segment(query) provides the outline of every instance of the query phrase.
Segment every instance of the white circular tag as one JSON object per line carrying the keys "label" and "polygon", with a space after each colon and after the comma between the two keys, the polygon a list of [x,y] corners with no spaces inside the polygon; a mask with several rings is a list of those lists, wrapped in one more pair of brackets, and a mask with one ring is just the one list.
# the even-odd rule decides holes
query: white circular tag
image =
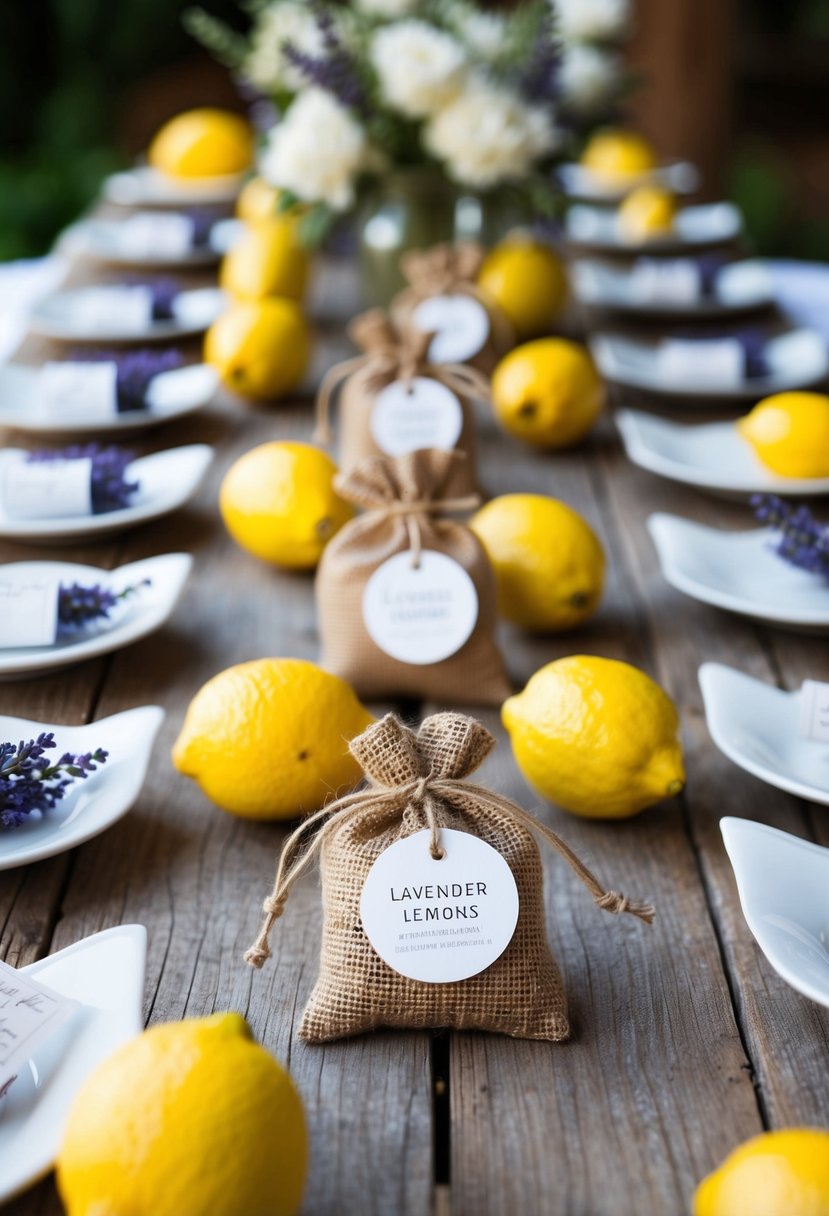
{"label": "white circular tag", "polygon": [[455,363],[462,362],[476,355],[483,347],[489,335],[490,326],[487,311],[476,298],[462,294],[430,297],[417,305],[412,314],[415,325],[424,332],[433,332],[434,336],[429,347],[429,359],[435,363]]}
{"label": "white circular tag", "polygon": [[378,393],[372,410],[370,424],[372,436],[380,449],[388,455],[397,456],[420,449],[431,448],[450,450],[456,446],[462,432],[463,416],[460,402],[455,394],[439,381],[425,377],[415,377],[408,385],[402,381],[394,381]]}
{"label": "white circular tag", "polygon": [[466,642],[474,630],[479,608],[476,588],[468,573],[454,560],[437,551],[423,550],[418,567],[412,565],[412,552],[407,550],[383,562],[368,579],[363,596],[363,616],[368,633],[378,647],[393,658],[405,663],[423,665],[439,662],[456,653]]}
{"label": "white circular tag", "polygon": [[515,931],[519,912],[519,897],[513,873],[500,853],[475,835],[451,829],[441,829],[439,839],[445,855],[439,861],[430,854],[430,831],[425,829],[392,844],[375,860],[363,887],[360,906],[362,925],[373,948],[389,967],[408,978],[430,983],[448,983],[466,979],[488,968],[506,949]]}

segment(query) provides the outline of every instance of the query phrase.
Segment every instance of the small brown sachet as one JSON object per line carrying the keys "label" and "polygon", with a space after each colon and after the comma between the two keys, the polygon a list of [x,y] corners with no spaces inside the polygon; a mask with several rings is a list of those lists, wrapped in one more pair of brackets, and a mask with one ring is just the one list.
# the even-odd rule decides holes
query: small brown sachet
{"label": "small brown sachet", "polygon": [[[305,821],[284,844],[260,935],[244,958],[258,968],[269,956],[269,933],[281,915],[293,883],[319,855],[323,904],[323,925],[319,975],[298,1031],[307,1042],[321,1043],[383,1027],[480,1029],[520,1038],[561,1041],[570,1033],[563,983],[546,938],[541,863],[535,837],[539,834],[567,861],[603,910],[628,913],[650,924],[655,911],[604,888],[561,838],[521,807],[489,789],[465,781],[494,746],[494,737],[477,721],[453,712],[427,717],[416,733],[389,713],[349,744],[368,778],[368,786],[334,802]],[[412,972],[441,977],[435,982],[411,977]],[[503,935],[494,946],[488,934]],[[391,966],[377,949],[394,959]]]}
{"label": "small brown sachet", "polygon": [[489,376],[501,358],[515,346],[516,338],[512,325],[496,302],[477,285],[476,277],[484,256],[483,248],[473,241],[438,245],[424,250],[413,250],[403,255],[400,265],[409,285],[392,300],[390,312],[399,323],[413,324],[417,329],[432,334],[428,348],[430,358],[435,362],[465,363]]}
{"label": "small brown sachet", "polygon": [[496,596],[491,564],[479,540],[465,524],[443,517],[447,512],[472,510],[477,504],[477,496],[456,497],[457,465],[463,461],[462,454],[431,449],[395,458],[372,458],[334,481],[337,494],[365,510],[344,526],[326,547],[318,569],[315,588],[323,667],[347,680],[362,698],[417,697],[446,703],[501,704],[511,690],[495,640]]}

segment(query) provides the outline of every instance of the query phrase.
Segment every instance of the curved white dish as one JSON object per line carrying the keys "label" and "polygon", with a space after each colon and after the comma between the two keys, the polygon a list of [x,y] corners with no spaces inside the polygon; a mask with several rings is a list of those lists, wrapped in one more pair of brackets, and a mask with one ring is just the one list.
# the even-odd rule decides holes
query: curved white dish
{"label": "curved white dish", "polygon": [[597,334],[590,342],[591,351],[603,376],[620,385],[666,396],[712,398],[719,400],[755,401],[775,393],[807,388],[821,382],[829,372],[829,349],[820,334],[808,329],[798,329],[768,338],[763,351],[770,373],[761,377],[744,377],[740,383],[717,383],[703,377],[696,380],[686,376],[680,383],[665,375],[659,364],[659,345],[608,334]]}
{"label": "curved white dish", "polygon": [[678,423],[638,411],[621,410],[614,416],[628,458],[638,466],[662,477],[728,497],[744,497],[751,494],[767,492],[795,496],[823,496],[829,494],[829,478],[811,479],[783,478],[766,469],[755,457],[749,445],[739,435],[733,422],[698,424]]}
{"label": "curved white dish", "polygon": [[103,622],[60,634],[55,645],[4,649],[0,644],[0,679],[13,679],[40,674],[108,653],[133,643],[162,627],[171,616],[193,564],[192,554],[172,553],[128,564],[111,571],[67,562],[32,561],[0,565],[0,574],[15,572],[23,576],[39,574],[58,577],[64,583],[101,584],[117,591],[148,578],[151,583],[113,609],[110,623]]}
{"label": "curved white dish", "polygon": [[143,206],[178,207],[202,204],[230,204],[237,198],[245,179],[245,174],[239,174],[205,178],[172,179],[147,165],[138,165],[131,169],[110,175],[103,184],[103,196],[109,202],[131,207]]}
{"label": "curved white dish", "polygon": [[742,231],[743,221],[739,209],[729,202],[685,207],[677,213],[672,232],[651,240],[635,243],[622,239],[618,227],[616,210],[578,203],[569,209],[565,220],[565,236],[571,243],[587,248],[617,253],[683,252],[726,243],[737,238]]}
{"label": "curved white dish", "polygon": [[170,268],[191,269],[213,265],[235,244],[243,229],[242,221],[233,219],[218,220],[212,225],[207,245],[193,249],[180,256],[170,256],[161,252],[140,257],[123,245],[123,221],[95,218],[81,220],[69,227],[61,236],[58,247],[60,253],[72,257],[91,258],[117,265],[156,268]]}
{"label": "curved white dish", "polygon": [[83,843],[104,831],[128,812],[140,794],[156,736],[164,718],[164,711],[156,706],[142,706],[81,726],[52,725],[0,715],[0,738],[11,741],[28,740],[45,731],[53,731],[57,746],[52,754],[59,756],[67,750],[80,755],[103,746],[110,754],[106,763],[85,779],[75,781],[64,797],[48,815],[11,829],[0,829],[0,870],[10,869],[56,855]]}
{"label": "curved white dish", "polygon": [[[195,444],[175,448],[138,458],[128,465],[125,472],[126,480],[139,483],[139,490],[132,496],[130,506],[98,515],[28,519],[19,519],[5,512],[0,497],[0,537],[35,543],[61,543],[79,540],[89,540],[122,531],[173,512],[184,505],[196,494],[213,459],[213,450],[209,445]],[[4,465],[20,460],[26,453],[21,449],[7,448],[0,451],[0,483],[2,483]]]}
{"label": "curved white dish", "polygon": [[759,260],[747,259],[726,264],[716,275],[713,295],[689,300],[673,300],[647,296],[636,291],[630,268],[604,261],[586,258],[570,264],[570,276],[576,298],[584,305],[633,315],[658,316],[668,318],[691,317],[699,319],[715,319],[769,306],[774,300],[773,280],[765,264]]}
{"label": "curved white dish", "polygon": [[34,334],[58,341],[80,343],[107,343],[136,344],[174,340],[197,335],[206,330],[226,308],[227,300],[224,292],[214,286],[182,291],[175,297],[172,307],[174,315],[172,319],[155,321],[140,330],[126,327],[119,323],[117,314],[112,315],[110,328],[91,330],[75,319],[75,310],[81,304],[84,293],[94,293],[99,289],[93,286],[58,291],[38,301],[30,314],[29,327]]}
{"label": "curved white dish", "polygon": [[81,1002],[83,1007],[49,1039],[38,1047],[26,1069],[22,1071],[0,1106],[0,1204],[8,1201],[49,1173],[58,1152],[68,1111],[79,1088],[94,1069],[118,1047],[141,1031],[147,935],[144,926],[134,924],[120,926],[97,933],[26,967],[20,972],[63,996]]}
{"label": "curved white dish", "polygon": [[811,632],[829,632],[829,583],[784,561],[772,549],[773,533],[768,527],[740,532],[726,532],[666,513],[650,515],[647,525],[655,545],[664,577],[676,589],[696,600],[759,621]]}
{"label": "curved white dish", "polygon": [[147,429],[194,412],[208,404],[216,392],[219,381],[215,370],[208,364],[192,364],[160,373],[151,380],[147,391],[148,409],[115,414],[108,420],[76,420],[38,411],[36,403],[36,386],[37,368],[12,363],[0,366],[0,426],[40,435],[55,436],[99,437]]}
{"label": "curved white dish", "polygon": [[575,201],[610,204],[619,203],[634,189],[645,184],[659,185],[677,194],[688,194],[696,190],[699,183],[699,175],[695,167],[689,162],[679,161],[660,166],[653,170],[629,176],[613,181],[576,162],[565,163],[558,168],[558,177],[565,195]]}
{"label": "curved white dish", "polygon": [[813,802],[829,805],[829,749],[819,743],[801,737],[799,731],[800,691],[786,692],[720,663],[708,662],[700,666],[699,677],[708,728],[714,743],[733,763],[768,784]]}
{"label": "curved white dish", "polygon": [[726,817],[720,821],[721,832],[736,879],[741,906],[749,929],[774,970],[794,989],[823,1006],[829,1006],[829,923],[826,894],[829,883],[829,850],[769,826],[740,818]]}

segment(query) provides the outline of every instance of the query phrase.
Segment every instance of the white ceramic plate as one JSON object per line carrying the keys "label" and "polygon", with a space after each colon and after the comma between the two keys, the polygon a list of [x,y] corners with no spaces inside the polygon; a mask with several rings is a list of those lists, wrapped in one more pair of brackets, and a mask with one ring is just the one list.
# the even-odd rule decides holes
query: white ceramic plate
{"label": "white ceramic plate", "polygon": [[620,410],[614,417],[628,457],[636,465],[660,476],[723,496],[743,498],[754,493],[770,493],[804,497],[829,495],[829,478],[811,479],[783,478],[766,469],[755,457],[748,443],[739,436],[733,421],[693,425],[678,423],[638,411]]}
{"label": "white ceramic plate", "polygon": [[675,162],[661,166],[651,171],[628,176],[618,181],[612,181],[577,162],[570,162],[559,166],[558,175],[565,196],[572,200],[594,203],[612,204],[621,202],[632,190],[642,185],[659,185],[677,194],[691,194],[698,186],[699,174],[690,162]]}
{"label": "white ceramic plate", "polygon": [[183,207],[201,204],[230,204],[237,198],[245,179],[245,174],[240,174],[203,178],[173,179],[146,165],[137,165],[132,169],[110,175],[104,182],[103,193],[107,201],[130,207],[148,206],[169,207]]}
{"label": "white ceramic plate", "polygon": [[820,334],[807,329],[797,329],[769,338],[762,349],[769,373],[761,377],[745,377],[737,384],[730,382],[718,383],[702,376],[696,380],[687,375],[680,382],[666,375],[659,361],[659,344],[599,333],[590,341],[590,348],[602,375],[617,384],[665,396],[711,398],[719,400],[755,401],[775,393],[802,389],[820,383],[829,374],[829,349]]}
{"label": "white ceramic plate", "polygon": [[829,1006],[829,950],[827,946],[827,890],[829,886],[829,850],[780,830],[742,818],[727,817],[719,821],[724,843],[735,874],[741,906],[749,929],[772,967],[791,987],[821,1005]]}
{"label": "white ceramic plate", "polygon": [[649,517],[647,523],[657,551],[663,576],[676,589],[701,602],[763,622],[810,632],[829,632],[829,583],[786,562],[773,551],[774,532],[765,527],[742,532],[726,532],[669,514],[657,513]]}
{"label": "white ceramic plate", "polygon": [[207,245],[193,249],[181,256],[172,256],[161,253],[138,257],[123,244],[124,221],[90,218],[76,222],[62,234],[58,244],[58,252],[69,257],[90,258],[117,265],[157,268],[171,268],[192,269],[215,264],[238,239],[243,229],[242,221],[232,219],[217,220],[211,227]]}
{"label": "white ceramic plate", "polygon": [[765,264],[758,260],[747,259],[726,264],[716,275],[713,295],[687,300],[673,300],[646,296],[637,291],[630,268],[599,260],[586,259],[571,263],[570,276],[576,298],[584,305],[628,314],[669,318],[692,317],[698,319],[715,319],[769,306],[774,300],[773,281]]}
{"label": "white ceramic plate", "polygon": [[114,1050],[141,1031],[147,933],[142,925],[122,925],[93,935],[22,969],[22,973],[65,997],[79,1001],[83,1007],[49,1039],[43,1042],[0,1104],[0,1203],[5,1203],[48,1173],[57,1157],[67,1114],[73,1099],[88,1076]]}
{"label": "white ceramic plate", "polygon": [[114,414],[110,420],[74,420],[40,412],[36,407],[36,386],[37,368],[12,363],[0,366],[0,426],[40,435],[87,437],[97,438],[147,429],[194,412],[206,406],[214,396],[219,382],[215,370],[207,364],[192,364],[160,373],[151,379],[147,392],[148,409]]}
{"label": "white ceramic plate", "polygon": [[617,212],[613,209],[577,204],[570,208],[565,219],[565,236],[574,244],[599,251],[621,253],[680,253],[726,243],[737,238],[742,230],[742,217],[738,208],[731,203],[721,202],[683,208],[677,213],[672,232],[646,242],[633,243],[622,239],[617,226]]}
{"label": "white ceramic plate", "polygon": [[[126,467],[125,476],[128,481],[138,483],[139,488],[125,508],[97,515],[30,519],[19,519],[5,512],[0,497],[0,537],[35,543],[51,544],[93,539],[119,532],[170,513],[185,505],[196,493],[213,458],[213,449],[207,445],[195,444],[175,448],[138,458]],[[0,484],[4,466],[20,460],[27,454],[21,449],[7,448],[0,451]]]}
{"label": "white ceramic plate", "polygon": [[111,315],[111,327],[91,330],[75,317],[75,311],[83,302],[82,296],[96,292],[100,289],[94,286],[58,291],[40,300],[30,313],[29,326],[33,333],[57,341],[80,343],[107,343],[140,344],[173,340],[197,335],[205,331],[227,307],[227,297],[219,288],[209,287],[181,291],[172,303],[173,319],[153,321],[141,330],[123,327],[116,312]]}
{"label": "white ceramic plate", "polygon": [[734,764],[770,785],[811,801],[829,805],[829,747],[802,737],[799,732],[800,691],[787,692],[719,663],[707,662],[700,667],[699,676],[708,728],[714,743]]}
{"label": "white ceramic plate", "polygon": [[101,584],[117,591],[146,579],[152,584],[141,589],[113,609],[109,621],[91,624],[83,628],[60,633],[56,644],[49,646],[0,649],[0,679],[13,679],[40,674],[114,651],[139,640],[163,626],[172,614],[193,564],[192,554],[174,553],[134,562],[110,571],[74,563],[37,561],[10,563],[0,566],[0,573],[57,576],[62,583]]}
{"label": "white ceramic plate", "polygon": [[53,856],[75,847],[98,835],[125,815],[136,801],[144,781],[154,742],[164,718],[164,711],[156,706],[142,706],[81,726],[51,725],[0,715],[0,739],[14,742],[35,738],[42,732],[54,731],[57,746],[50,755],[59,756],[67,750],[79,755],[102,747],[110,753],[107,761],[85,779],[75,781],[55,809],[42,818],[29,817],[30,821],[12,829],[0,829],[0,870],[11,869]]}

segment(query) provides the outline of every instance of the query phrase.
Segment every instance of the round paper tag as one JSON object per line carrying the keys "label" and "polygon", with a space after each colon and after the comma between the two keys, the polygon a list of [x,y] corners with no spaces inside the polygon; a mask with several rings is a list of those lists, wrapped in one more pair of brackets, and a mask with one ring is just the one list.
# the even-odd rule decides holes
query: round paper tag
{"label": "round paper tag", "polygon": [[408,386],[404,381],[394,381],[378,393],[372,410],[370,423],[372,435],[379,448],[393,457],[424,448],[454,449],[460,437],[463,423],[462,407],[456,395],[439,381],[425,377],[415,377]]}
{"label": "round paper tag", "polygon": [[368,633],[378,647],[393,658],[405,663],[423,665],[442,661],[457,652],[472,634],[478,617],[478,596],[472,579],[456,561],[439,552],[424,549],[417,567],[412,565],[412,552],[404,551],[387,560],[374,571],[366,585],[363,597],[363,616]]}
{"label": "round paper tag", "polygon": [[488,338],[490,326],[488,314],[482,304],[475,298],[464,294],[435,296],[420,302],[412,314],[415,325],[424,332],[433,332],[434,336],[429,347],[429,359],[435,363],[453,363],[462,362],[474,356],[482,349]]}
{"label": "round paper tag", "polygon": [[362,925],[374,950],[393,970],[409,978],[430,983],[448,983],[466,979],[486,969],[503,953],[513,936],[519,915],[519,898],[514,875],[499,852],[474,835],[451,829],[441,829],[440,842],[445,854],[440,860],[431,857],[429,829],[425,829],[393,844],[375,860],[362,890],[360,909]]}

